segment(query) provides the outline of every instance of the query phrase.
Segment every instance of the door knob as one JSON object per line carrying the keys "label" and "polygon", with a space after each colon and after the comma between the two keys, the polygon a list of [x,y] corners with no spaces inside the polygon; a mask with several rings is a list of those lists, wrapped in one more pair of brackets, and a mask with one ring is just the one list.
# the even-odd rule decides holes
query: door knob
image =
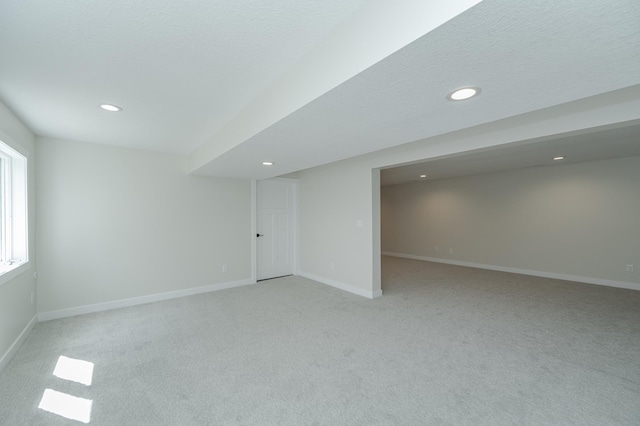
{"label": "door knob", "polygon": [[265,236],[263,234],[257,234],[257,237]]}

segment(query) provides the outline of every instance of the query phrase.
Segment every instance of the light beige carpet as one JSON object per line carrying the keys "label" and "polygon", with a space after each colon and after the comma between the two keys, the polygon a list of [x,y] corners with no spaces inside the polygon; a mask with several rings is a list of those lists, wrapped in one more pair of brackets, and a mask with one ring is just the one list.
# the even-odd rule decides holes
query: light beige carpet
{"label": "light beige carpet", "polygon": [[[180,425],[203,424],[294,425],[640,425],[640,292],[408,260],[383,258],[383,297],[371,301],[298,277],[288,277],[241,288],[38,324],[14,359],[0,375],[0,425],[53,425],[82,424],[38,407],[47,389],[91,401],[90,425]],[[53,373],[60,356],[94,363],[90,386],[57,377]]]}

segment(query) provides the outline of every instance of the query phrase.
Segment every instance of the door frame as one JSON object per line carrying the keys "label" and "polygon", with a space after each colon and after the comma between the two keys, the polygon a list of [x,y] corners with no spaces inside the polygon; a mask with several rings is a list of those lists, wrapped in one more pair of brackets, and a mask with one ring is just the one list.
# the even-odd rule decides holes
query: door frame
{"label": "door frame", "polygon": [[[276,178],[264,179],[267,180],[274,180],[286,182],[292,185],[293,197],[293,274],[299,276],[299,236],[298,213],[299,206],[298,203],[298,193],[299,183],[298,179],[286,178]],[[257,180],[252,180],[251,183],[251,283],[257,283],[257,236],[257,215],[258,203],[257,205],[258,189]]]}

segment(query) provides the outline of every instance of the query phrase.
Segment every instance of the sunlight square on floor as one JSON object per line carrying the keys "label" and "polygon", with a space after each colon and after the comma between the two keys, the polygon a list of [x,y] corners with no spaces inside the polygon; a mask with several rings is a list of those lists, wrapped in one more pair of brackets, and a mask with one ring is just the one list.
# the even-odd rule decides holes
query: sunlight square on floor
{"label": "sunlight square on floor", "polygon": [[92,405],[92,400],[73,396],[68,394],[50,389],[46,388],[38,408],[66,418],[88,424],[90,421]]}
{"label": "sunlight square on floor", "polygon": [[94,364],[87,361],[60,356],[54,370],[53,375],[59,378],[83,384],[89,387],[92,383]]}

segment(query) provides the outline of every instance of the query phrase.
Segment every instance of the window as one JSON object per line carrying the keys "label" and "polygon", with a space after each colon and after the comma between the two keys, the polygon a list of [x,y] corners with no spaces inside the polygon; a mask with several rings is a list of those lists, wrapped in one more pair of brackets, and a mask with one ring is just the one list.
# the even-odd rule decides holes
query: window
{"label": "window", "polygon": [[27,230],[27,158],[0,140],[0,275],[10,271],[28,262]]}

